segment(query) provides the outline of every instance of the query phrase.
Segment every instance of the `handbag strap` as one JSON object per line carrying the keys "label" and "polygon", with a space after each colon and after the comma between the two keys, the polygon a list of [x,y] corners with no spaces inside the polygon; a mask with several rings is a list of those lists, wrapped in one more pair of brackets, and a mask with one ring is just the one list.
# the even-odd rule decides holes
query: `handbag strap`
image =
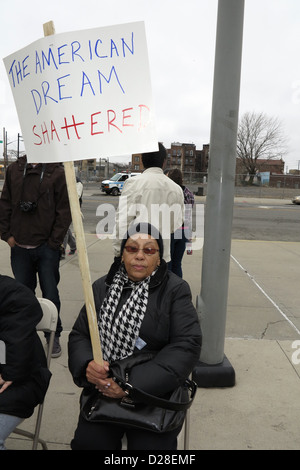
{"label": "handbag strap", "polygon": [[166,409],[176,411],[187,410],[191,405],[195,396],[197,388],[197,384],[193,381],[189,379],[186,379],[183,386],[190,390],[190,396],[188,400],[184,402],[177,402],[166,399],[149,394],[116,377],[113,377],[113,380],[130,396],[125,397],[125,401],[130,406],[130,399],[134,401],[142,402],[153,406],[157,406]]}

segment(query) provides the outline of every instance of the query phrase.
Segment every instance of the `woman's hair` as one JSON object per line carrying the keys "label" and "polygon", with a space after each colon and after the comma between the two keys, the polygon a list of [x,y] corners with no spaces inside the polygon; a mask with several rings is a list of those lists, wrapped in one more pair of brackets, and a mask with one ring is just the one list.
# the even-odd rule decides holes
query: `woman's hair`
{"label": "woman's hair", "polygon": [[176,183],[181,186],[183,185],[183,178],[181,170],[177,169],[174,169],[169,172],[168,177],[174,181]]}
{"label": "woman's hair", "polygon": [[149,223],[143,222],[129,226],[128,230],[125,236],[122,241],[121,246],[120,255],[122,256],[126,242],[132,236],[138,233],[143,234],[147,234],[149,235],[157,241],[159,249],[159,253],[161,260],[163,257],[163,241],[160,233],[158,229]]}
{"label": "woman's hair", "polygon": [[157,167],[162,168],[165,160],[166,160],[167,154],[166,150],[162,143],[159,143],[159,150],[155,152],[143,153],[142,156],[142,162],[145,169],[152,167]]}

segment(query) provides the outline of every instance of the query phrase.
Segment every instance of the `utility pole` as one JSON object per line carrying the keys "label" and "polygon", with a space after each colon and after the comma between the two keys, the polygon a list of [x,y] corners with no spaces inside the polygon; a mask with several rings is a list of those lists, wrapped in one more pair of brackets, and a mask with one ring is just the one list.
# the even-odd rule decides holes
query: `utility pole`
{"label": "utility pole", "polygon": [[5,128],[3,128],[3,140],[0,140],[0,144],[1,142],[3,145],[3,156],[4,158],[4,143],[5,137],[4,139],[5,133]]}
{"label": "utility pole", "polygon": [[225,333],[227,306],[232,225],[235,183],[236,152],[239,104],[243,28],[244,6],[244,0],[219,0],[215,60],[213,98],[212,108],[208,180],[205,215],[201,292],[197,300],[197,308],[201,324],[203,336],[203,341],[200,360],[193,373],[193,378],[200,387],[226,387],[235,385],[235,371],[224,354]]}
{"label": "utility pole", "polygon": [[3,131],[3,151],[4,169],[4,174],[6,174],[7,164],[7,133],[4,126]]}

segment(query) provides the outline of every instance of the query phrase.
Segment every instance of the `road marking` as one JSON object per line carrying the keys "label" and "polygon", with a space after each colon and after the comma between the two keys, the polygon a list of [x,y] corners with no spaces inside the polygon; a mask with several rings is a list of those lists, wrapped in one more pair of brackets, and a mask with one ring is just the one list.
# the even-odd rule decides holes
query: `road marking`
{"label": "road marking", "polygon": [[257,282],[254,278],[239,262],[232,254],[231,257],[234,261],[240,268],[240,269],[246,273],[246,274],[250,279],[262,293],[272,304],[283,317],[292,327],[300,336],[300,332],[298,329],[294,324],[288,317],[280,308],[276,303],[264,290]]}

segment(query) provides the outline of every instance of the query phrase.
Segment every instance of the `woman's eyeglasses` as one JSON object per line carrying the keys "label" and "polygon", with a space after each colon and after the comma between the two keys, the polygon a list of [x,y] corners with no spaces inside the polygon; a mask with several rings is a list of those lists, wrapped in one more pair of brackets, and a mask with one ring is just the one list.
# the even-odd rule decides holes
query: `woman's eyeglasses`
{"label": "woman's eyeglasses", "polygon": [[141,248],[141,249],[137,247],[128,245],[130,246],[125,246],[124,248],[127,252],[131,254],[135,254],[139,252],[140,250],[144,252],[143,253],[150,256],[150,255],[154,255],[155,253],[159,251],[159,249],[157,249],[149,247]]}

